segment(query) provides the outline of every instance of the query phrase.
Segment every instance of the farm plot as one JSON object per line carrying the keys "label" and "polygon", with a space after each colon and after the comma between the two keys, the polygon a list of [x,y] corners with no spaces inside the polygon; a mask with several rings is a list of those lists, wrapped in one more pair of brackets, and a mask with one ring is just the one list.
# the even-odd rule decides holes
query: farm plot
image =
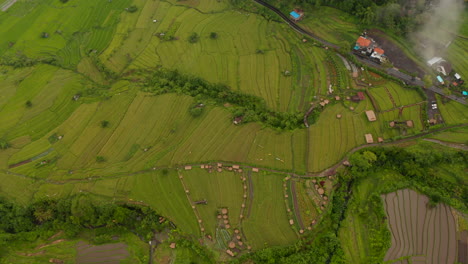
{"label": "farm plot", "polygon": [[218,224],[217,213],[223,208],[228,208],[228,219],[230,228],[239,228],[239,219],[242,203],[243,205],[243,190],[241,177],[244,175],[227,171],[219,172],[215,171],[210,173],[206,170],[197,168],[190,171],[185,171],[181,173],[187,188],[190,192],[190,198],[193,202],[202,201],[206,201],[206,205],[203,204],[195,205],[198,212],[202,220],[202,224],[205,228],[205,232],[215,238],[216,229],[219,228]]}
{"label": "farm plot", "polygon": [[243,223],[243,231],[246,237],[248,243],[254,249],[260,249],[266,246],[284,245],[289,244],[296,240],[297,236],[289,224],[282,191],[283,187],[282,182],[283,176],[273,175],[262,173],[257,174],[252,174],[253,188],[254,192],[251,213]]}
{"label": "farm plot", "polygon": [[386,82],[388,83],[384,86],[387,88],[391,95],[397,107],[408,105],[421,102],[424,101],[420,94],[417,91],[401,87],[401,86],[393,82]]}
{"label": "farm plot", "polygon": [[347,43],[345,46],[347,47],[356,40],[361,32],[357,26],[355,18],[343,12],[336,9],[323,6],[319,7],[313,7],[313,9],[307,10],[305,18],[299,23],[304,27],[318,36],[331,42],[341,45]]}
{"label": "farm plot", "polygon": [[305,227],[311,227],[317,223],[320,219],[320,215],[321,211],[320,206],[322,202],[322,198],[319,195],[310,185],[313,185],[312,180],[308,180],[302,181],[296,183],[295,185],[297,201],[298,208],[295,210],[299,210],[302,221]]}
{"label": "farm plot", "polygon": [[108,244],[96,246],[90,245],[83,242],[79,242],[76,246],[77,250],[76,263],[80,264],[84,264],[100,262],[111,263],[120,263],[124,260],[130,257],[130,255],[127,249],[127,245],[123,243]]}
{"label": "farm plot", "polygon": [[[461,38],[455,38],[452,44],[449,46],[448,51],[448,57],[449,61],[453,64],[454,71],[460,74],[465,80],[468,76],[468,58],[467,54],[468,46],[468,41],[465,37],[465,39]],[[466,28],[466,23],[465,26]]]}
{"label": "farm plot", "polygon": [[388,217],[389,224],[392,235],[392,246],[387,252],[384,261],[394,260],[403,257],[412,257],[413,262],[422,263],[454,263],[456,258],[456,233],[455,220],[449,207],[444,204],[439,204],[434,208],[428,208],[429,199],[425,196],[421,195],[414,191],[406,189],[391,193],[383,196],[385,203],[385,207]]}
{"label": "farm plot", "polygon": [[378,105],[378,106],[381,111],[389,110],[395,108],[396,106],[393,99],[389,94],[388,90],[384,87],[377,87],[369,90],[369,92],[374,99]]}
{"label": "farm plot", "polygon": [[178,177],[177,171],[169,170],[168,174],[161,171],[134,176],[133,186],[129,188],[131,191],[128,195],[131,199],[144,202],[152,207],[159,213],[166,216],[182,230],[195,236],[201,233],[197,221],[196,217],[188,200],[182,185]]}
{"label": "farm plot", "polygon": [[440,133],[430,136],[430,138],[431,138],[447,142],[460,143],[464,144],[468,144],[468,135],[467,137],[468,132],[468,128],[464,127],[466,128],[455,129],[453,130]]}
{"label": "farm plot", "polygon": [[451,100],[447,102],[442,101],[440,96],[437,96],[438,107],[446,124],[456,124],[467,123],[468,121],[468,106],[459,103]]}

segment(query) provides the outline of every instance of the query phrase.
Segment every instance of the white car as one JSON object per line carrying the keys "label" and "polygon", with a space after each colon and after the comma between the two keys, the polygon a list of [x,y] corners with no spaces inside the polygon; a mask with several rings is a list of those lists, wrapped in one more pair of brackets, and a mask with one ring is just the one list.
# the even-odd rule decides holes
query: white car
{"label": "white car", "polygon": [[432,110],[438,109],[437,108],[437,104],[432,104]]}

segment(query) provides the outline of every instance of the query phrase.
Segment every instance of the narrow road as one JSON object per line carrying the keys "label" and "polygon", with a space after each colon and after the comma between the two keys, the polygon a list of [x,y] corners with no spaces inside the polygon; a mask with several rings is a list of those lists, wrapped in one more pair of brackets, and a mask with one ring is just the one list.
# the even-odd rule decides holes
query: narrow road
{"label": "narrow road", "polygon": [[[308,36],[325,45],[336,50],[340,49],[339,46],[320,38],[314,34],[304,29],[293,21],[286,15],[282,13],[279,9],[261,0],[252,0],[255,2],[271,10],[277,14],[292,28],[297,32],[304,35]],[[357,58],[361,62],[371,67],[379,69],[384,71],[388,74],[399,79],[408,85],[424,87],[424,82],[402,72],[394,68],[385,69],[383,66],[368,59],[365,59],[359,56],[355,56],[354,52],[348,52]],[[468,103],[464,98],[451,95],[445,95],[442,89],[433,86],[426,88],[434,92],[465,105],[468,105]]]}

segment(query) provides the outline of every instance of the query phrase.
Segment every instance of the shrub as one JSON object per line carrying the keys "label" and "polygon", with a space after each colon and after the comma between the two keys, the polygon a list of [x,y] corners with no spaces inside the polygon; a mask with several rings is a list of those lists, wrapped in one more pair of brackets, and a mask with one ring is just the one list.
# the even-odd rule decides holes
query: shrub
{"label": "shrub", "polygon": [[210,34],[210,38],[213,39],[217,39],[218,38],[218,34],[215,32],[211,32]]}
{"label": "shrub", "polygon": [[28,108],[32,107],[32,103],[29,99],[27,102],[26,100],[25,106]]}
{"label": "shrub", "polygon": [[101,122],[101,127],[103,128],[107,128],[109,125],[110,124],[109,121],[105,120],[104,120],[102,121]]}
{"label": "shrub", "polygon": [[198,42],[199,38],[199,35],[195,32],[194,32],[189,36],[188,41],[190,43],[194,43]]}
{"label": "shrub", "polygon": [[126,9],[127,12],[132,13],[136,12],[138,9],[136,5],[133,5],[127,8]]}
{"label": "shrub", "polygon": [[190,113],[192,117],[196,117],[200,116],[203,112],[203,107],[191,107],[189,111],[189,113]]}
{"label": "shrub", "polygon": [[0,139],[0,149],[4,150],[9,148],[10,146],[11,148],[11,144],[7,141],[4,139]]}
{"label": "shrub", "polygon": [[106,158],[102,156],[97,156],[96,158],[96,162],[101,163],[106,161]]}

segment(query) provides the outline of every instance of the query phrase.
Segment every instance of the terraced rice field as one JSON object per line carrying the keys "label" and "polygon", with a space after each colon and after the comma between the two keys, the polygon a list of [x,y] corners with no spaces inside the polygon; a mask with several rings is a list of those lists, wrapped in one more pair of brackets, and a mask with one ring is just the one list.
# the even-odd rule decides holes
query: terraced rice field
{"label": "terraced rice field", "polygon": [[467,123],[468,121],[468,106],[452,101],[447,102],[445,103],[444,104],[439,96],[437,96],[438,107],[441,113],[445,123],[450,124],[456,124]]}
{"label": "terraced rice field", "polygon": [[199,201],[206,201],[207,204],[195,205],[195,209],[199,214],[206,233],[214,237],[219,224],[218,225],[217,213],[223,208],[228,208],[229,223],[232,229],[240,227],[240,217],[243,201],[244,190],[241,177],[245,176],[241,173],[237,173],[225,171],[220,173],[216,171],[210,173],[206,170],[197,168],[190,171],[184,171],[180,173],[187,188],[190,192],[190,198],[193,203]]}
{"label": "terraced rice field", "polygon": [[391,261],[404,257],[409,257],[413,263],[454,263],[456,259],[457,245],[455,220],[449,207],[443,204],[439,204],[434,208],[428,208],[429,199],[425,196],[421,195],[414,191],[406,189],[391,193],[383,196],[385,203],[385,208],[387,212],[390,229],[392,233],[392,245],[386,255],[384,260],[393,263],[406,263],[406,260],[402,261]]}
{"label": "terraced rice field", "polygon": [[247,239],[249,245],[257,249],[266,247],[266,245],[271,246],[279,245],[285,243],[290,243],[297,239],[297,235],[290,226],[284,201],[282,187],[283,189],[282,181],[283,177],[276,175],[271,175],[264,173],[252,174],[253,188],[253,206],[250,214],[245,220],[243,224],[243,231]]}

